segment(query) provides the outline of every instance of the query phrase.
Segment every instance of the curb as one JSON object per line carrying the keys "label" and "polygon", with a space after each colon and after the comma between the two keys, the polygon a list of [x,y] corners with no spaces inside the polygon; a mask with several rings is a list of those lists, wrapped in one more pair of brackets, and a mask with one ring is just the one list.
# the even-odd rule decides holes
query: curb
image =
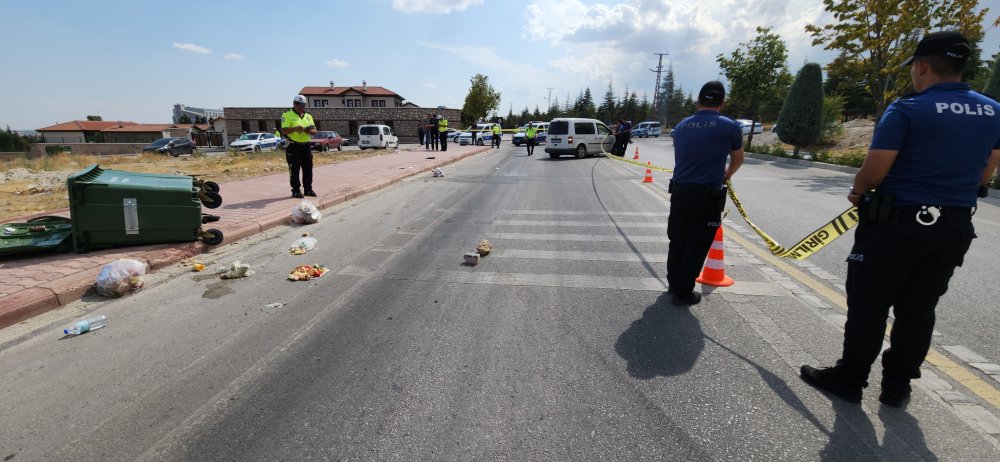
{"label": "curb", "polygon": [[[91,268],[65,277],[0,298],[0,330],[78,300],[87,295],[95,292],[92,285],[101,268]],[[436,163],[426,168],[406,172],[392,176],[388,179],[371,182],[348,192],[335,196],[323,198],[315,204],[321,210],[388,187],[435,168],[446,166],[490,150],[490,147],[480,147],[454,158]],[[148,264],[149,273],[195,255],[206,253],[212,247],[198,242],[176,244],[166,244],[156,251],[166,254],[153,257],[146,255],[131,257]],[[261,216],[247,221],[244,226],[228,233],[224,246],[259,233],[289,223],[289,215],[284,212]],[[50,211],[40,215],[55,213],[58,211]]]}
{"label": "curb", "polygon": [[763,154],[759,154],[750,152],[745,152],[746,157],[752,158],[760,160],[765,160],[782,163],[786,163],[841,172],[848,173],[857,173],[859,168],[847,166],[837,165],[801,159],[797,159],[781,157]]}

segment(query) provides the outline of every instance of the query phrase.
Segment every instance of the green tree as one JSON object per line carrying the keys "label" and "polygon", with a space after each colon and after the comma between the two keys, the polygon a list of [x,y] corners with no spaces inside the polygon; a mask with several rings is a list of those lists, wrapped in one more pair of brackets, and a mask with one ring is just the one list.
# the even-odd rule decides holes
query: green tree
{"label": "green tree", "polygon": [[985,89],[992,73],[992,70],[996,62],[1000,56],[1000,52],[994,54],[989,58],[980,60],[978,64],[978,68],[973,77],[967,81],[972,89],[982,91]]}
{"label": "green tree", "polygon": [[[741,43],[739,48],[733,51],[730,56],[718,55],[716,59],[730,85],[727,105],[737,116],[744,115],[753,120],[760,119],[759,111],[762,105],[770,101],[779,99],[792,78],[787,68],[787,47],[778,34],[772,33],[770,28],[756,27],[757,35],[750,43]],[[747,142],[752,142],[753,134],[752,129]]]}
{"label": "green tree", "polygon": [[588,86],[582,93],[576,104],[576,108],[577,117],[593,118],[596,117],[597,109],[590,89]]}
{"label": "green tree", "polygon": [[203,116],[197,116],[194,122],[196,124],[206,124],[207,122],[206,118]]}
{"label": "green tree", "polygon": [[616,102],[612,82],[609,81],[608,86],[601,103],[597,110],[597,119],[607,122],[612,120],[616,111]]}
{"label": "green tree", "polygon": [[465,119],[472,123],[486,116],[491,112],[496,110],[499,104],[501,97],[501,93],[492,88],[488,81],[488,77],[482,74],[476,73],[470,80],[471,85],[463,106],[462,112]]}
{"label": "green tree", "polygon": [[178,119],[177,123],[184,124],[191,124],[192,122],[190,118],[187,114],[182,114]]}
{"label": "green tree", "polygon": [[840,96],[843,100],[843,116],[852,119],[865,118],[876,113],[875,102],[862,75],[858,66],[848,64],[844,61],[848,60],[847,56],[842,55],[835,58],[834,62],[827,66],[827,79],[824,85],[824,92],[830,96]]}
{"label": "green tree", "polygon": [[660,86],[658,100],[658,107],[654,108],[657,112],[656,119],[662,123],[667,123],[670,118],[672,109],[675,109],[673,99],[676,82],[673,70],[672,63],[668,68],[667,72]]}
{"label": "green tree", "polygon": [[548,120],[558,117],[560,117],[561,112],[557,96],[551,102],[546,114]]}
{"label": "green tree", "polygon": [[840,51],[843,58],[834,61],[827,67],[832,73],[837,66],[846,66],[842,73],[863,79],[874,100],[876,117],[880,117],[890,102],[912,88],[907,69],[899,67],[912,53],[923,32],[936,29],[954,28],[964,33],[971,43],[976,44],[983,36],[982,21],[988,9],[977,10],[978,0],[823,0],[825,10],[833,14],[834,20],[825,26],[807,25],[805,30],[813,36],[813,45],[825,45],[825,49]]}
{"label": "green tree", "polygon": [[992,67],[987,80],[985,84],[982,88],[983,93],[989,95],[995,99],[1000,98],[1000,59],[995,59],[994,59]]}
{"label": "green tree", "polygon": [[818,64],[808,62],[799,72],[789,91],[777,120],[778,130],[778,139],[794,146],[794,156],[798,156],[801,147],[816,144],[821,134],[823,118],[823,107],[822,70]]}
{"label": "green tree", "polygon": [[87,115],[86,118],[87,121],[103,121],[103,118],[99,115]]}

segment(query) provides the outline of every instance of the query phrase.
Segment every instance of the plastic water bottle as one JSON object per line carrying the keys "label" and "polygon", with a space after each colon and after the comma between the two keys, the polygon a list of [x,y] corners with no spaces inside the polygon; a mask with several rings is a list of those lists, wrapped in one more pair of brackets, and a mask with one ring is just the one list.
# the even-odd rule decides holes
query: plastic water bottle
{"label": "plastic water bottle", "polygon": [[77,321],[68,328],[64,330],[64,334],[71,335],[78,335],[98,329],[106,325],[106,316],[102,315],[98,315]]}

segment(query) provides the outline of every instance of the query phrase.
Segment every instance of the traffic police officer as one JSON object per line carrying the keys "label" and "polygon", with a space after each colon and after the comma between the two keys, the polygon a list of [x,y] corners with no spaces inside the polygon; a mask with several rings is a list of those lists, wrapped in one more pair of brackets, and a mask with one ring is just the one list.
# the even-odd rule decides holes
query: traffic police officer
{"label": "traffic police officer", "polygon": [[[305,112],[306,100],[303,95],[296,95],[293,99],[293,107],[281,115],[281,129],[290,142],[286,148],[286,159],[289,169],[292,197],[299,198],[303,197],[300,187],[304,187],[306,196],[317,196],[312,187],[312,153],[310,145],[311,135],[315,135],[317,131],[315,124],[311,115]],[[300,169],[302,173],[302,179],[300,184],[299,175]]]}
{"label": "traffic police officer", "polygon": [[673,132],[675,159],[674,173],[669,185],[671,196],[667,231],[669,242],[667,265],[668,293],[672,294],[672,303],[676,305],[697,304],[702,296],[694,291],[695,281],[706,258],[716,233],[721,224],[721,213],[725,204],[726,194],[725,182],[731,178],[743,163],[742,132],[737,122],[720,114],[725,102],[725,89],[719,81],[705,83],[699,93],[696,113],[680,122]]}
{"label": "traffic police officer", "polygon": [[935,321],[935,307],[975,236],[971,218],[978,194],[985,196],[985,186],[1000,161],[1000,103],[973,91],[960,78],[971,48],[967,39],[958,32],[946,31],[927,34],[919,43],[913,55],[907,62],[915,91],[889,105],[876,128],[866,160],[856,176],[848,200],[859,206],[860,222],[855,234],[855,243],[847,259],[848,271],[846,286],[848,311],[842,356],[833,367],[819,369],[803,364],[800,373],[804,381],[850,402],[860,403],[872,364],[881,350],[889,308],[893,307],[894,316],[889,349],[883,353],[880,402],[897,408],[906,404],[911,394],[910,379],[920,378],[920,366],[928,352]]}
{"label": "traffic police officer", "polygon": [[440,148],[441,151],[447,151],[447,140],[448,120],[441,115],[439,113],[437,116],[437,126],[439,138]]}
{"label": "traffic police officer", "polygon": [[494,124],[492,128],[493,139],[492,143],[495,148],[500,148],[501,136],[501,128],[499,124]]}
{"label": "traffic police officer", "polygon": [[525,130],[525,142],[528,154],[528,156],[532,156],[536,142],[537,132],[537,128],[533,124],[529,123]]}

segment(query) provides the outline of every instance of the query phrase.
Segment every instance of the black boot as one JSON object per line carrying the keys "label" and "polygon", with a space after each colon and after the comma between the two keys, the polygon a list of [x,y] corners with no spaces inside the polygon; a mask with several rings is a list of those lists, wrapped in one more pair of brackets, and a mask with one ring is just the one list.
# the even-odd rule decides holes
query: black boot
{"label": "black boot", "polygon": [[808,365],[803,365],[800,369],[800,377],[808,384],[816,388],[829,392],[838,397],[848,402],[857,404],[861,402],[862,398],[862,387],[849,384],[837,372],[836,368],[832,367],[818,369]]}

